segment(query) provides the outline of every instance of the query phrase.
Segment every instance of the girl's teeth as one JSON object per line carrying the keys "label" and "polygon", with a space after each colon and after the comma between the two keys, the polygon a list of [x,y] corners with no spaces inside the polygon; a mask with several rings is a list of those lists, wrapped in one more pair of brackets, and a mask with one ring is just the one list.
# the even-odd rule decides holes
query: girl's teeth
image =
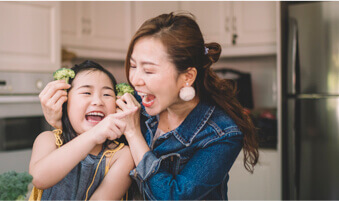
{"label": "girl's teeth", "polygon": [[97,112],[92,112],[87,115],[90,115],[100,116],[103,117],[104,115],[104,114]]}

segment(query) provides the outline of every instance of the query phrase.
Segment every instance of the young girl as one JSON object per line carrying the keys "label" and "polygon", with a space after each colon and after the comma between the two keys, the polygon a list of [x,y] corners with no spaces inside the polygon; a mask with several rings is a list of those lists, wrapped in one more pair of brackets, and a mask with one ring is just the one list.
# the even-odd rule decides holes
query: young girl
{"label": "young girl", "polygon": [[[116,113],[115,94],[115,88],[116,82],[112,74],[96,63],[89,61],[85,62],[72,68],[75,73],[75,78],[70,80],[71,87],[68,92],[68,96],[67,101],[63,106],[62,126],[63,132],[51,131],[46,131],[40,134],[34,142],[30,164],[29,171],[33,178],[33,184],[38,189],[44,189],[42,195],[41,200],[73,200],[102,199],[117,200],[122,198],[127,191],[131,183],[129,172],[133,169],[134,165],[129,148],[117,140],[123,134],[126,124],[121,120],[129,113],[125,112]],[[60,96],[64,96],[67,92],[59,90]],[[43,91],[46,98],[51,91]],[[51,102],[56,101],[51,98]]]}

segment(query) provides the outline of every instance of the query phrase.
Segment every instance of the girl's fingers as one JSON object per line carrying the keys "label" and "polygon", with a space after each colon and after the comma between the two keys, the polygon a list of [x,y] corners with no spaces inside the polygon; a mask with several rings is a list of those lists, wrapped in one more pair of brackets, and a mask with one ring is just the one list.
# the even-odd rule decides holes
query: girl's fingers
{"label": "girl's fingers", "polygon": [[125,111],[127,109],[127,105],[121,98],[116,100],[116,105],[123,111]]}
{"label": "girl's fingers", "polygon": [[128,107],[132,108],[130,107],[138,106],[139,104],[133,95],[129,93],[125,93],[127,94],[124,94],[121,98],[128,106]]}

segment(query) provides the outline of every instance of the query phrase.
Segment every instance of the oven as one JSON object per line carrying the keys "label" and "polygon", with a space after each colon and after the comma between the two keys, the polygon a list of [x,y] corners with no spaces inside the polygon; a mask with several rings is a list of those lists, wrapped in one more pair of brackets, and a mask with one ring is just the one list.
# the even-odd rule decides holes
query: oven
{"label": "oven", "polygon": [[43,114],[38,95],[48,82],[54,79],[53,78],[51,73],[26,73],[4,72],[0,72],[0,152],[12,150],[19,150],[32,148],[33,143],[37,135],[43,131],[52,129],[45,120]]}

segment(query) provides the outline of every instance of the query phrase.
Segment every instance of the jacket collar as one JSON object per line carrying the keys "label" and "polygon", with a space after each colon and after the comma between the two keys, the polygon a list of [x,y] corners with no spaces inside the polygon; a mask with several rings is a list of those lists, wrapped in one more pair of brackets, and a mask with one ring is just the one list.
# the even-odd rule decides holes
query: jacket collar
{"label": "jacket collar", "polygon": [[215,106],[212,106],[207,104],[200,101],[197,106],[193,109],[180,126],[173,131],[172,130],[173,134],[183,145],[188,146],[191,144],[196,135],[197,135],[207,122],[215,109]]}

